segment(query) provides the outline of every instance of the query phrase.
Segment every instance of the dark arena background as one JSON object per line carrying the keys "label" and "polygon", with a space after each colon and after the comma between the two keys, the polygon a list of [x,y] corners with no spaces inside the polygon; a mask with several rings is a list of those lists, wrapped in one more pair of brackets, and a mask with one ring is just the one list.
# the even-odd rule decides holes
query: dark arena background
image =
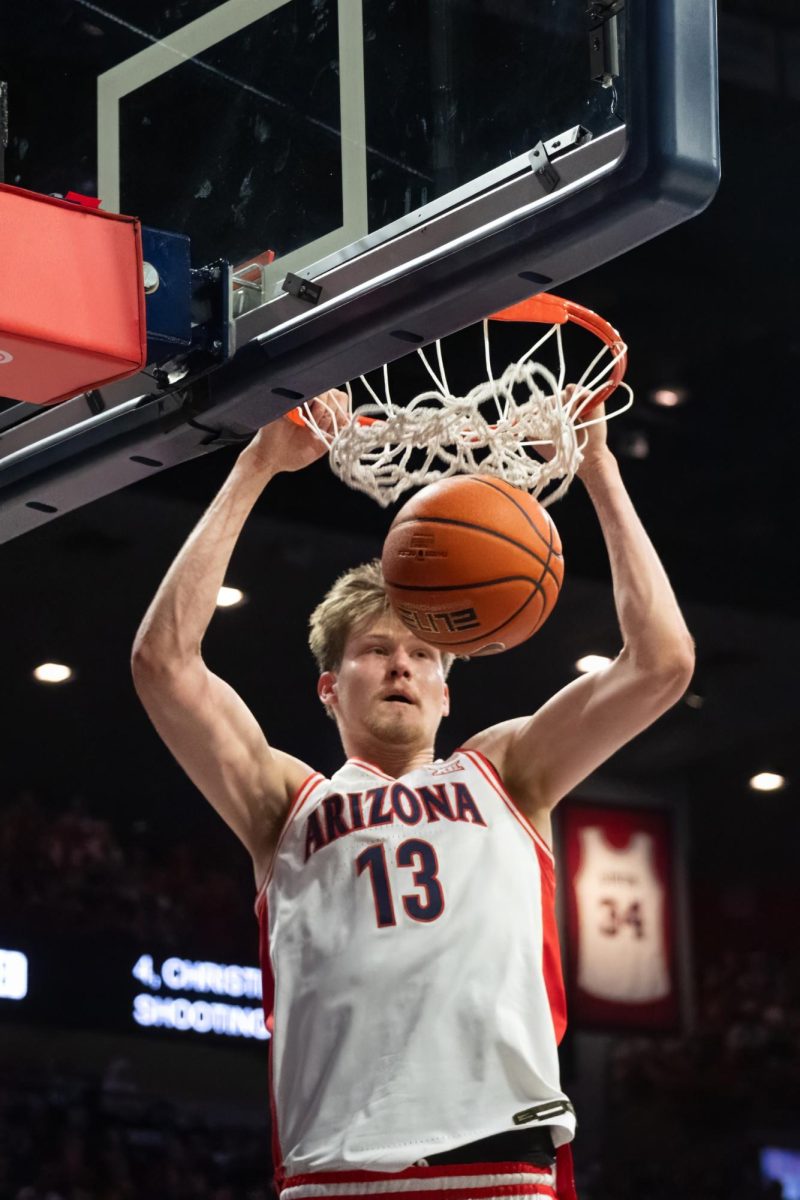
{"label": "dark arena background", "polygon": [[[722,184],[702,214],[558,288],[607,317],[627,339],[636,403],[608,432],[627,485],[669,574],[697,644],[697,674],[682,701],[563,803],[556,829],[562,936],[571,1021],[562,1049],[562,1078],[579,1115],[575,1168],[581,1200],[787,1200],[800,1199],[800,810],[800,630],[797,556],[800,334],[797,329],[800,13],[794,0],[719,0]],[[3,778],[0,788],[0,1200],[264,1200],[272,1196],[267,1061],[250,859],[163,748],[132,692],[128,655],[138,623],[174,555],[235,461],[230,447],[106,496],[0,546]],[[242,694],[273,743],[330,774],[341,761],[335,728],[320,711],[306,638],[308,614],[337,574],[378,554],[392,515],[339,483],[323,462],[272,484],[247,525],[225,581],[244,598],[217,611],[205,644],[206,661]],[[154,30],[166,2],[4,1],[1,12],[0,78],[8,82],[10,120],[5,182],[47,193],[96,190],[93,162],[74,141],[61,108],[121,19]],[[446,753],[478,729],[536,706],[571,679],[581,655],[614,655],[619,647],[605,552],[588,501],[577,483],[551,510],[564,544],[567,577],[556,611],[532,642],[492,660],[456,663],[451,679],[453,710],[439,737]],[[636,830],[652,839],[663,901],[668,988],[656,1004],[593,996],[580,986],[576,955],[581,913],[575,845],[587,823],[622,845]],[[71,678],[48,686],[32,674],[43,663],[67,664]],[[783,779],[773,790],[754,790],[751,780],[767,771]],[[170,168],[164,156],[152,162],[152,189]],[[456,334],[453,356],[468,358],[467,334]],[[200,128],[175,130],[177,139],[203,136]],[[504,347],[521,354],[511,329]]]}

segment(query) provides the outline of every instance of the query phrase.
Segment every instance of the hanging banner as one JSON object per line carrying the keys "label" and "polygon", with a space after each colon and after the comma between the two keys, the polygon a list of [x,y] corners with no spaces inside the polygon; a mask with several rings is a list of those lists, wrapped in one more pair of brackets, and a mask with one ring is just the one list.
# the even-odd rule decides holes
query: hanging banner
{"label": "hanging banner", "polygon": [[673,841],[670,814],[664,810],[566,802],[560,814],[561,842],[563,850],[567,938],[566,957],[570,1024],[629,1029],[675,1030],[681,1020],[674,948],[675,902],[673,891]]}

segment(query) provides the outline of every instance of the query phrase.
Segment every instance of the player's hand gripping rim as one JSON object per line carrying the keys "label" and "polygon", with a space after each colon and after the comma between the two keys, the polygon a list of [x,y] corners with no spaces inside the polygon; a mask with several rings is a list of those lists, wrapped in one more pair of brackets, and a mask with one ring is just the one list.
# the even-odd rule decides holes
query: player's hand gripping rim
{"label": "player's hand gripping rim", "polygon": [[317,460],[327,453],[332,435],[350,421],[349,397],[339,389],[330,389],[308,402],[309,418],[299,421],[292,412],[262,428],[248,445],[246,452],[251,461],[255,461],[260,468],[276,473],[297,471]]}

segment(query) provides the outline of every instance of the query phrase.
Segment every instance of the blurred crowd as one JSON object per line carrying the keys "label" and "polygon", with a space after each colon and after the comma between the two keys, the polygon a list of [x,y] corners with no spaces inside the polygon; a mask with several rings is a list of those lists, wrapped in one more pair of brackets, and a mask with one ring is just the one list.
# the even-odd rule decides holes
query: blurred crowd
{"label": "blurred crowd", "polygon": [[149,946],[173,947],[196,939],[199,929],[207,956],[252,958],[254,943],[253,889],[241,870],[243,858],[235,859],[236,840],[221,827],[218,843],[210,846],[195,838],[172,839],[155,838],[144,824],[116,831],[109,821],[90,812],[84,798],[74,797],[63,810],[52,812],[31,792],[24,792],[0,810],[0,909],[5,923],[29,933],[123,934]]}
{"label": "blurred crowd", "polygon": [[268,1131],[262,1125],[238,1126],[213,1122],[179,1105],[139,1094],[121,1081],[114,1061],[103,1078],[78,1077],[54,1070],[33,1074],[5,1073],[0,1088],[0,1200],[271,1200]]}
{"label": "blurred crowd", "polygon": [[580,1200],[672,1200],[676,1195],[695,1200],[784,1200],[782,1185],[760,1180],[758,1149],[768,1142],[800,1147],[800,962],[758,951],[726,950],[698,967],[697,1011],[694,1032],[678,1037],[615,1037],[611,1051],[606,1102],[606,1143],[614,1149],[599,1162],[582,1164],[585,1183]]}
{"label": "blurred crowd", "polygon": [[728,1126],[735,1122],[751,1128],[780,1119],[793,1111],[795,1123],[800,1117],[800,962],[779,959],[758,951],[742,952],[728,950],[706,965],[700,964],[696,1031],[689,1037],[660,1039],[629,1039],[619,1045],[613,1062],[612,1087],[633,1101],[657,1096],[660,1102],[707,1124],[709,1108]]}

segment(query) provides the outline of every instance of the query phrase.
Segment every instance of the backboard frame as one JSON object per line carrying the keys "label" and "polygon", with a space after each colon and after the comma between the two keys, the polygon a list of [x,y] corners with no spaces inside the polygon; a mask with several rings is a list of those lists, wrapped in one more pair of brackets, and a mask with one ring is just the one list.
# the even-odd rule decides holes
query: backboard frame
{"label": "backboard frame", "polygon": [[164,374],[147,371],[49,410],[20,405],[0,415],[0,542],[174,464],[247,439],[258,428],[308,398],[534,294],[560,286],[705,209],[717,189],[720,174],[717,112],[716,0],[628,0],[627,107],[625,125],[591,141],[563,131],[568,145],[555,147],[551,137],[544,164],[530,159],[500,173],[493,185],[408,225],[390,240],[371,245],[369,239],[352,255],[331,255],[299,273],[322,289],[317,304],[283,292],[233,302],[229,361],[176,362]]}

